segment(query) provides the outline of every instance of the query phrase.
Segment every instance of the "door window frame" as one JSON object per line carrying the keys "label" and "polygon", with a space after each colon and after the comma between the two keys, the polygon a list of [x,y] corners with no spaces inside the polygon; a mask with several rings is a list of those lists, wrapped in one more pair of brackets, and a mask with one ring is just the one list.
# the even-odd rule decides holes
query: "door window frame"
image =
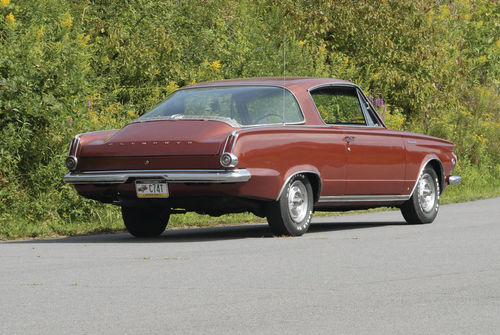
{"label": "door window frame", "polygon": [[[314,105],[315,109],[325,126],[334,126],[355,127],[386,128],[386,127],[379,115],[375,111],[375,109],[360,87],[354,84],[344,84],[333,83],[329,84],[323,84],[312,87],[308,89],[309,95]],[[324,121],[319,112],[313,97],[312,94],[315,90],[327,88],[335,89],[337,87],[346,87],[355,88],[358,99],[358,103],[360,104],[366,124],[362,125],[344,124],[329,124]],[[369,109],[366,107],[369,106]]]}

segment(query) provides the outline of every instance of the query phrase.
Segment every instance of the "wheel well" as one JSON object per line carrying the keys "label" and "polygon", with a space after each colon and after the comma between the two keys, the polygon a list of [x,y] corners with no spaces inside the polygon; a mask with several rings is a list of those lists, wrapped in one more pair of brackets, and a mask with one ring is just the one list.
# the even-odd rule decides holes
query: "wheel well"
{"label": "wheel well", "polygon": [[428,162],[427,166],[431,166],[435,171],[438,176],[440,191],[440,195],[444,190],[444,176],[443,169],[442,165],[440,161],[436,159],[434,159]]}
{"label": "wheel well", "polygon": [[319,199],[321,191],[321,182],[320,178],[317,174],[313,173],[303,173],[308,179],[311,184],[313,191],[313,196],[314,202],[317,202]]}

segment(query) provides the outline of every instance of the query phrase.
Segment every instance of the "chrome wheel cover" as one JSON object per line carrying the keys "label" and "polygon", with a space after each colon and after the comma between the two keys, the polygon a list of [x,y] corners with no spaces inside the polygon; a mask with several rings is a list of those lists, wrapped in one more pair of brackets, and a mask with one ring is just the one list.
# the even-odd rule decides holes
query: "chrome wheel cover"
{"label": "chrome wheel cover", "polygon": [[425,172],[421,177],[419,181],[418,194],[418,202],[422,210],[427,213],[431,212],[435,206],[437,194],[436,186],[431,175]]}
{"label": "chrome wheel cover", "polygon": [[288,189],[288,211],[291,218],[294,222],[299,223],[303,221],[306,218],[308,210],[308,196],[306,187],[303,182],[299,180],[295,180]]}

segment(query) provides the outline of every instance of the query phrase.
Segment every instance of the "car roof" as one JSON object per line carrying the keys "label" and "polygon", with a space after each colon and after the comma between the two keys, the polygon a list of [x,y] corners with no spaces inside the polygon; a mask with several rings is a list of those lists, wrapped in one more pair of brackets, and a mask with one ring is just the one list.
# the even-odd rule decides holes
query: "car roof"
{"label": "car roof", "polygon": [[348,81],[338,79],[305,77],[262,77],[260,78],[252,78],[234,79],[204,82],[190,85],[183,87],[183,89],[194,88],[210,87],[233,86],[272,86],[285,87],[293,91],[295,89],[309,89],[316,86],[321,85],[329,84],[354,85],[354,84]]}

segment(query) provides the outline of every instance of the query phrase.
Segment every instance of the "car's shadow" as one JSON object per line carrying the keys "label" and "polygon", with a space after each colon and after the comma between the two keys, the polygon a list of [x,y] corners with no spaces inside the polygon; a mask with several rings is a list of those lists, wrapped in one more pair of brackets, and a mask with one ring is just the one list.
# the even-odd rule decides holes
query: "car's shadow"
{"label": "car's shadow", "polygon": [[[116,243],[173,242],[188,242],[209,241],[235,239],[256,238],[275,238],[267,224],[246,224],[244,225],[178,229],[167,229],[161,236],[152,238],[136,238],[125,232],[109,233],[39,240],[35,240],[13,241],[8,243],[81,243],[85,244],[90,243]],[[362,221],[358,222],[313,222],[305,236],[314,236],[315,233],[346,230],[354,230],[392,225],[404,225],[405,221],[373,222],[367,222]]]}

